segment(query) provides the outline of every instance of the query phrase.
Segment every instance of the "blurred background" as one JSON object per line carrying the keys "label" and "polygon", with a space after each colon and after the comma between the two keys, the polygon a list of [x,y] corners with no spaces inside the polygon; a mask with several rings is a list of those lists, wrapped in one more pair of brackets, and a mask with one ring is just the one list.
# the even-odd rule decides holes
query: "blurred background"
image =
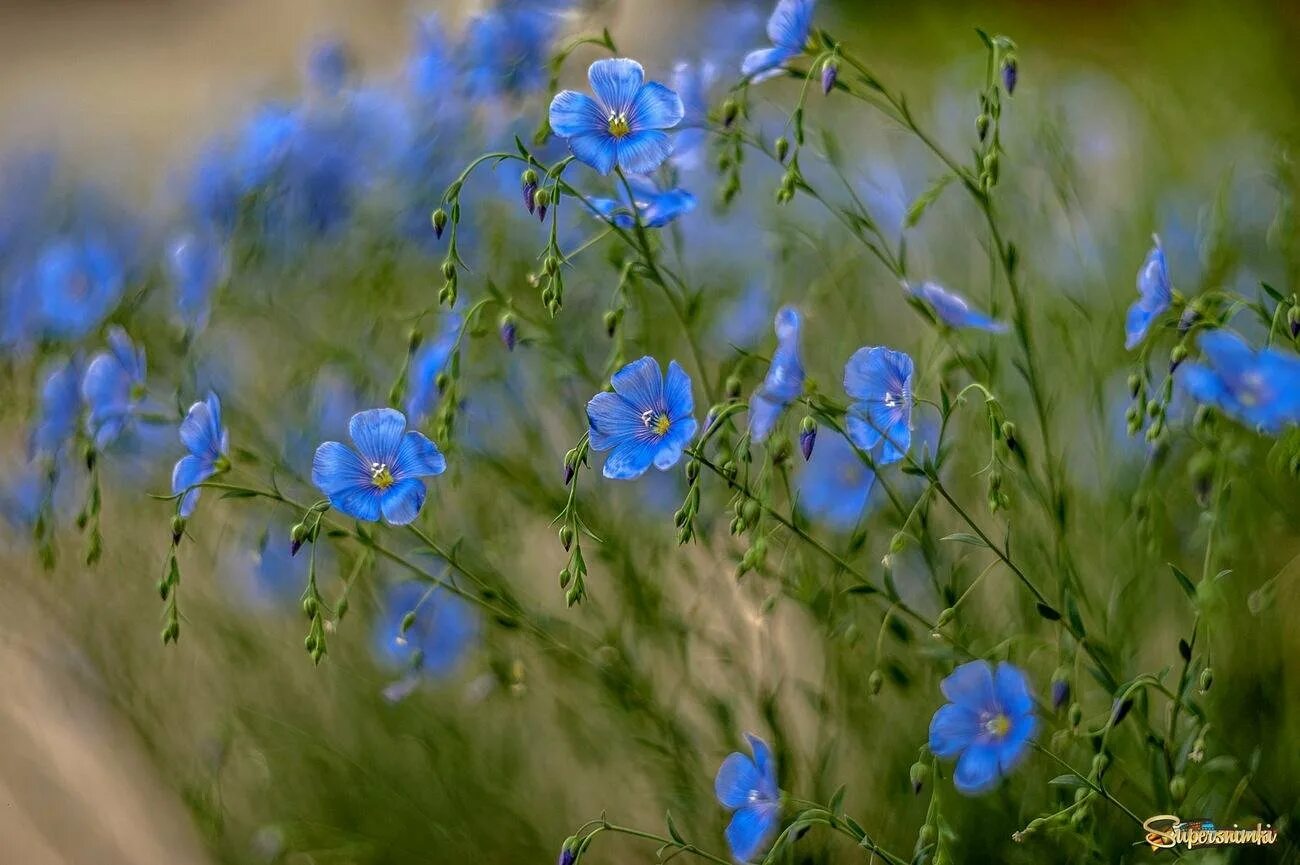
{"label": "blurred background", "polygon": [[[160,646],[157,578],[166,561],[171,506],[144,494],[166,492],[176,428],[145,425],[101,454],[103,556],[90,568],[75,518],[87,494],[87,472],[73,447],[58,455],[59,479],[43,502],[30,442],[49,364],[84,365],[116,322],[149,351],[150,396],[164,415],[217,388],[252,479],[277,466],[299,495],[315,443],[342,435],[350,411],[386,402],[414,311],[432,304],[442,278],[427,218],[445,185],[478,153],[530,139],[549,97],[542,61],[570,36],[606,29],[657,80],[671,81],[678,61],[718,66],[708,104],[720,102],[745,52],[761,45],[769,4],[621,0],[583,5],[111,0],[0,3],[0,254],[6,309],[0,437],[5,473],[0,620],[0,859],[17,863],[359,863],[552,861],[573,828],[604,810],[622,823],[660,829],[666,808],[700,845],[723,851],[712,773],[745,729],[775,735],[786,787],[822,800],[847,783],[850,810],[890,848],[909,852],[928,799],[913,797],[906,778],[938,696],[922,633],[885,637],[879,610],[827,608],[824,564],[791,547],[767,573],[736,581],[721,492],[714,540],[678,550],[671,518],[686,488],[675,473],[624,487],[584,474],[584,513],[608,544],[590,544],[589,603],[567,610],[555,576],[566,560],[549,521],[564,505],[559,459],[585,429],[581,409],[609,359],[599,320],[618,273],[596,250],[575,271],[559,326],[524,323],[521,349],[505,354],[490,322],[464,350],[451,472],[435,482],[426,514],[436,532],[535,609],[549,632],[591,654],[584,662],[461,609],[438,611],[412,672],[410,646],[393,640],[405,575],[354,545],[319,553],[322,594],[352,600],[319,668],[302,651],[304,562],[286,555],[293,511],[208,494],[181,553],[183,635],[178,647]],[[1121,352],[1123,311],[1152,232],[1161,234],[1177,290],[1294,288],[1300,269],[1293,202],[1300,114],[1300,7],[1286,2],[893,4],[823,1],[817,23],[857,47],[955,153],[968,152],[985,61],[974,27],[1016,39],[1022,76],[1003,123],[1008,220],[1029,272],[1075,510],[1073,543],[1129,674],[1171,665],[1192,619],[1163,563],[1199,569],[1207,529],[1188,474],[1196,443],[1178,442],[1158,462],[1123,430],[1132,357]],[[705,147],[701,164],[678,166],[701,205],[676,227],[682,265],[700,282],[710,364],[757,382],[762,366],[737,362],[728,345],[769,353],[771,316],[781,301],[805,311],[809,373],[831,391],[851,350],[886,340],[935,369],[943,350],[911,319],[886,273],[805,203],[781,212],[770,202],[780,173],[752,159],[739,204],[726,212],[712,204],[718,180]],[[1209,702],[1224,751],[1249,759],[1278,816],[1295,812],[1299,777],[1294,568],[1300,500],[1283,466],[1294,443],[1242,437],[1229,460],[1236,482],[1216,529],[1219,563],[1235,573],[1210,635],[1217,683]],[[990,798],[950,808],[969,862],[1138,861],[1133,828],[1100,816],[1094,836],[1008,846],[1009,835],[1038,813],[1052,766],[1033,766]],[[29,338],[14,311],[28,267],[50,236],[107,238],[117,253],[121,303],[64,333]],[[809,112],[847,154],[846,181],[896,234],[906,208],[939,172],[912,141],[859,106],[820,100]],[[266,145],[266,111],[309,109],[339,97],[348,128],[309,156],[301,184],[250,228],[218,188],[230,155]],[[491,281],[538,307],[528,277],[545,235],[518,205],[515,169],[475,177],[462,242],[469,302]],[[955,192],[936,206],[909,250],[916,269],[984,298],[990,262]],[[218,224],[232,210],[222,292],[200,319],[173,303],[168,257],[178,233]],[[1005,577],[978,599],[977,642],[1041,626]],[[650,300],[633,304],[628,356],[685,357],[665,311]],[[876,568],[899,521],[878,503],[852,561]],[[896,579],[931,615],[946,605],[929,592],[926,561],[904,555]],[[1207,815],[1241,799],[1208,772],[1189,796]],[[781,82],[756,97],[758,122],[771,130],[796,88]],[[457,321],[441,310],[423,323],[442,353],[419,369],[441,371]],[[975,504],[984,496],[977,445],[953,474]],[[653,847],[608,841],[596,861],[654,862]],[[1058,657],[1049,645],[1024,659],[1043,692]],[[864,861],[828,841],[807,845],[806,861]],[[1162,804],[1133,779],[1116,783],[1143,815]],[[1075,682],[1088,716],[1109,711],[1108,696]],[[576,87],[594,51],[582,47],[560,80]],[[563,230],[570,249],[594,232],[577,214]],[[942,567],[969,580],[983,563],[952,555]],[[537,33],[512,18],[520,8],[550,16]],[[865,677],[883,666],[890,684],[873,700]],[[1255,861],[1250,853],[1207,852],[1202,861]],[[828,516],[818,527],[832,541],[846,537]],[[58,526],[43,544],[38,513]],[[936,513],[935,537],[958,528]],[[1009,374],[1009,402],[1028,406]]]}

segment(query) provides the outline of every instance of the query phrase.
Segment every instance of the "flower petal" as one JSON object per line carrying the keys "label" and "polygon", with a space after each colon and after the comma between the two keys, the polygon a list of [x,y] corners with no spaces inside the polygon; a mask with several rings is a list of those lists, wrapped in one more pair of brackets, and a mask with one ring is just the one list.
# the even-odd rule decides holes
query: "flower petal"
{"label": "flower petal", "polygon": [[404,525],[413,521],[419,513],[425,500],[426,490],[424,482],[419,477],[408,477],[398,481],[380,494],[380,507],[385,520],[394,525]]}
{"label": "flower petal", "polygon": [[1034,704],[1026,676],[1020,669],[1008,662],[998,663],[994,676],[994,686],[997,703],[1003,713],[1013,717],[1032,713]]}
{"label": "flower petal", "polygon": [[756,764],[750,757],[740,753],[732,753],[723,760],[715,778],[715,794],[719,802],[726,808],[736,809],[750,801],[752,796],[759,793],[763,786],[763,776]]}
{"label": "flower petal", "polygon": [[640,412],[623,397],[618,394],[610,392],[602,392],[595,395],[587,404],[590,444],[593,449],[599,451],[610,450],[623,442],[640,438],[645,429],[645,425],[641,418]]}
{"label": "flower petal", "polygon": [[846,417],[846,432],[850,440],[859,448],[865,451],[870,451],[878,444],[882,436],[881,431],[864,417],[864,413],[870,409],[870,405],[863,403],[855,403]]}
{"label": "flower petal", "polygon": [[645,356],[628,364],[612,375],[611,381],[614,391],[623,397],[639,412],[649,410],[665,410],[663,377],[658,362],[650,356]]}
{"label": "flower petal", "polygon": [[340,489],[326,494],[333,508],[344,514],[363,521],[378,521],[381,516],[381,491],[368,480],[366,483]]}
{"label": "flower petal", "polygon": [[[910,446],[911,440],[911,432],[908,415],[904,413],[903,417],[895,417],[893,424],[883,431],[882,436],[884,444],[881,450],[879,462],[885,466],[902,460]],[[898,413],[898,409],[890,409],[883,407],[877,411],[877,406],[873,404],[870,413],[873,417],[886,412]]]}
{"label": "flower petal", "polygon": [[614,139],[618,165],[625,172],[645,174],[656,170],[672,153],[672,141],[665,132],[658,130],[640,130],[632,133],[620,139]]}
{"label": "flower petal", "polygon": [[372,475],[368,464],[352,449],[338,442],[326,441],[319,446],[314,455],[312,469],[312,483],[328,496],[359,485],[373,486]]}
{"label": "flower petal", "polygon": [[968,708],[952,703],[948,703],[938,709],[932,718],[929,729],[929,748],[937,756],[943,758],[954,757],[972,745],[980,731],[978,715]]}
{"label": "flower petal", "polygon": [[209,402],[194,402],[179,427],[179,436],[182,443],[191,454],[215,456],[220,453],[220,431],[218,425],[219,421],[213,417]]}
{"label": "flower petal", "polygon": [[603,175],[608,175],[613,168],[618,154],[617,140],[607,132],[601,132],[578,135],[568,140],[569,147],[575,157]]}
{"label": "flower petal", "polygon": [[1016,767],[1027,752],[1027,745],[1037,732],[1038,724],[1037,717],[1028,714],[1020,716],[1012,716],[1011,726],[1003,739],[997,743],[998,753],[999,772],[1004,775]]}
{"label": "flower petal", "polygon": [[741,69],[742,75],[750,79],[752,83],[757,83],[776,77],[781,74],[783,64],[796,53],[780,47],[755,50],[746,55],[742,62]]}
{"label": "flower petal", "polygon": [[1125,332],[1126,336],[1125,349],[1131,350],[1141,343],[1146,335],[1151,323],[1158,313],[1148,308],[1140,300],[1134,302],[1128,310],[1125,323]]}
{"label": "flower petal", "polygon": [[785,407],[785,403],[771,400],[766,397],[760,388],[752,395],[749,407],[749,432],[752,439],[757,442],[763,442],[768,437]]}
{"label": "flower petal", "polygon": [[172,493],[177,494],[183,491],[188,491],[181,501],[179,511],[182,517],[189,517],[195,508],[200,490],[190,488],[211,476],[214,472],[212,462],[192,454],[183,457],[175,464],[172,477]]}
{"label": "flower petal", "polygon": [[636,131],[662,129],[668,129],[676,126],[684,118],[684,108],[681,98],[672,90],[659,82],[648,82],[638,91],[631,105],[627,119],[630,128]]}
{"label": "flower petal", "polygon": [[758,802],[746,805],[736,811],[725,832],[726,839],[734,857],[741,862],[748,862],[756,858],[770,840],[777,827],[779,819],[779,805],[774,802]]}
{"label": "flower petal", "polygon": [[668,371],[663,384],[663,395],[664,407],[671,419],[675,421],[692,415],[694,406],[691,381],[688,375],[676,360],[669,362]]}
{"label": "flower petal", "polygon": [[963,664],[941,682],[940,687],[943,694],[952,702],[978,713],[991,711],[996,708],[992,669],[988,662],[983,660],[977,660]]}
{"label": "flower petal", "polygon": [[359,412],[353,415],[349,422],[349,433],[360,455],[368,462],[385,464],[390,467],[394,465],[406,425],[405,415],[390,407]]}
{"label": "flower petal", "polygon": [[603,469],[603,476],[612,479],[631,479],[641,476],[653,463],[659,449],[658,441],[622,440],[612,451],[606,459]]}
{"label": "flower petal", "polygon": [[779,798],[779,792],[776,775],[776,763],[769,745],[761,738],[751,733],[746,733],[745,738],[749,744],[754,757],[754,761],[761,777],[761,783],[758,789],[761,796],[774,801]]}
{"label": "flower petal", "polygon": [[613,58],[595,61],[589,68],[588,75],[590,84],[601,106],[609,112],[628,113],[644,81],[644,70],[640,63],[627,58]]}
{"label": "flower petal", "polygon": [[807,40],[815,4],[815,0],[779,0],[768,22],[766,30],[768,37],[774,45],[788,49],[796,53],[803,52]]}
{"label": "flower petal", "polygon": [[557,94],[552,100],[549,111],[549,122],[553,132],[561,138],[570,138],[594,132],[607,132],[608,122],[605,114],[597,103],[587,95],[566,89]]}
{"label": "flower petal", "polygon": [[967,749],[958,761],[953,777],[954,784],[958,791],[968,795],[983,793],[992,788],[999,778],[999,748],[995,745],[984,745],[976,744]]}
{"label": "flower petal", "polygon": [[392,466],[392,473],[398,480],[438,475],[446,470],[446,459],[433,442],[420,432],[411,429],[403,435],[396,459]]}

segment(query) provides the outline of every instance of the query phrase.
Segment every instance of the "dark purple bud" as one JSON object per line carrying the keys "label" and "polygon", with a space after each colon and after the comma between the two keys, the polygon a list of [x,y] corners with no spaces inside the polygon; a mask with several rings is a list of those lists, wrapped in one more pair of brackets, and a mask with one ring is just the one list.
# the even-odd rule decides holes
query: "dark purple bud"
{"label": "dark purple bud", "polygon": [[499,334],[502,341],[508,351],[513,351],[517,341],[517,325],[513,315],[506,313],[501,317],[499,328]]}
{"label": "dark purple bud", "polygon": [[292,527],[290,536],[291,540],[291,556],[296,556],[307,537],[307,527],[302,523],[298,523]]}
{"label": "dark purple bud", "polygon": [[536,207],[535,196],[538,186],[534,183],[526,183],[523,188],[523,196],[524,204],[529,213],[534,214]]}
{"label": "dark purple bud", "polygon": [[439,207],[432,215],[432,222],[436,238],[440,239],[446,227],[448,217],[446,211]]}
{"label": "dark purple bud", "polygon": [[828,95],[835,86],[837,78],[838,66],[833,60],[828,60],[823,66],[821,77],[821,85],[824,94]]}
{"label": "dark purple bud", "polygon": [[1180,334],[1185,334],[1199,318],[1199,313],[1193,306],[1188,306],[1184,311],[1179,321],[1178,328]]}
{"label": "dark purple bud", "polygon": [[566,487],[571,482],[575,474],[575,466],[570,462],[566,461],[563,473],[563,483]]}
{"label": "dark purple bud", "polygon": [[1126,718],[1133,706],[1133,698],[1124,698],[1116,703],[1113,708],[1111,726],[1117,726]]}
{"label": "dark purple bud", "polygon": [[561,851],[558,861],[558,865],[573,865],[576,860],[576,852],[567,846]]}
{"label": "dark purple bud", "polygon": [[817,433],[815,427],[813,430],[801,432],[800,437],[800,443],[801,451],[805,461],[809,461],[814,449]]}
{"label": "dark purple bud", "polygon": [[1068,701],[1070,694],[1070,689],[1069,682],[1064,679],[1054,679],[1051,684],[1051,694],[1052,706],[1054,711],[1059,711],[1064,704]]}
{"label": "dark purple bud", "polygon": [[1018,80],[1018,66],[1015,57],[1008,57],[1003,61],[1002,68],[1002,79],[1004,87],[1009,96],[1013,94]]}
{"label": "dark purple bud", "polygon": [[1293,339],[1300,335],[1300,307],[1292,306],[1288,311],[1288,319],[1289,331]]}
{"label": "dark purple bud", "polygon": [[544,222],[548,208],[546,204],[539,204],[536,209],[536,214],[540,222]]}

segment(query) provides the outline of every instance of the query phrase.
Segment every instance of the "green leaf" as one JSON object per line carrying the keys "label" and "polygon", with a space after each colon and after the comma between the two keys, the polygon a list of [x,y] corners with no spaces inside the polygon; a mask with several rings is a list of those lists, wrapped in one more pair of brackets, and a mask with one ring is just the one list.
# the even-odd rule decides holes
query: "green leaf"
{"label": "green leaf", "polygon": [[1077,775],[1071,774],[1065,774],[1054,777],[1049,781],[1049,785],[1072,787],[1088,787],[1087,783],[1084,779]]}
{"label": "green leaf", "polygon": [[677,827],[670,811],[666,812],[666,823],[668,831],[674,841],[683,846],[687,846],[687,843],[679,831]]}
{"label": "green leaf", "polygon": [[1192,581],[1182,570],[1172,563],[1168,563],[1168,566],[1189,599],[1195,599],[1196,595],[1196,589],[1195,585]]}
{"label": "green leaf", "polygon": [[941,196],[947,185],[954,180],[955,176],[950,173],[941,176],[936,180],[919,196],[910,205],[905,216],[904,224],[905,228],[911,228],[917,225],[923,217],[925,213]]}
{"label": "green leaf", "polygon": [[955,533],[943,537],[940,541],[950,541],[968,544],[970,545],[988,548],[989,546],[985,540],[973,534],[967,533]]}
{"label": "green leaf", "polygon": [[879,589],[872,585],[865,583],[861,583],[849,587],[844,591],[849,594],[869,595],[879,593]]}
{"label": "green leaf", "polygon": [[1050,621],[1056,621],[1061,619],[1061,613],[1046,603],[1038,602],[1036,608],[1041,617]]}
{"label": "green leaf", "polygon": [[828,808],[837,818],[843,816],[843,801],[846,788],[842,784],[833,794],[829,802]]}

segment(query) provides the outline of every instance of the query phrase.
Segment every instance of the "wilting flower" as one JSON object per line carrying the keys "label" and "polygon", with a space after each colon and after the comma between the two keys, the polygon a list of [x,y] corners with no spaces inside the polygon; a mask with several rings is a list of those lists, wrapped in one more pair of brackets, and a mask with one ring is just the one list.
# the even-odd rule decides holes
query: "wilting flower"
{"label": "wilting flower", "polygon": [[856,401],[851,405],[847,421],[847,431],[850,439],[863,450],[870,450],[884,439],[880,460],[881,464],[889,464],[903,459],[911,440],[911,416],[913,404],[913,361],[907,354],[878,346],[858,349],[846,364],[844,378],[845,391]]}
{"label": "wilting flower", "polygon": [[567,139],[571,151],[577,158],[603,174],[608,174],[616,166],[626,172],[642,175],[653,171],[672,153],[672,141],[664,130],[677,126],[684,114],[682,102],[676,93],[657,82],[645,82],[643,67],[634,60],[619,58],[595,61],[588,70],[589,81],[596,98],[568,90],[558,93],[551,103],[549,115],[551,128],[559,137]]}
{"label": "wilting flower", "polygon": [[112,310],[117,303],[125,283],[123,264],[116,252],[106,244],[92,239],[76,239],[64,237],[53,241],[44,249],[36,263],[31,284],[34,290],[40,323],[44,331],[56,337],[79,338],[95,328]]}
{"label": "wilting flower", "polygon": [[228,433],[222,424],[220,400],[210,391],[204,401],[193,403],[179,429],[180,440],[189,452],[175,464],[172,477],[172,491],[174,495],[184,492],[178,511],[182,517],[189,517],[195,509],[201,490],[196,485],[228,468]]}
{"label": "wilting flower", "polygon": [[793,306],[785,306],[778,311],[774,323],[778,343],[764,381],[750,399],[749,430],[754,441],[765,441],[783,410],[802,394],[805,374],[800,355],[799,334],[801,320],[798,312]]}
{"label": "wilting flower", "polygon": [[1130,350],[1137,346],[1145,337],[1153,320],[1169,308],[1172,300],[1172,288],[1164,253],[1157,236],[1154,245],[1147,255],[1137,277],[1137,290],[1140,296],[1130,307],[1127,313],[1125,325],[1126,337],[1126,349]]}
{"label": "wilting flower", "polygon": [[1007,330],[1007,324],[995,320],[983,313],[970,307],[966,299],[932,282],[925,282],[918,285],[907,285],[907,292],[927,305],[941,321],[950,327],[958,329],[969,328],[1001,333]]}
{"label": "wilting flower", "polygon": [[188,232],[175,238],[168,249],[168,263],[170,276],[176,292],[176,306],[182,322],[188,329],[201,330],[207,325],[212,293],[225,277],[227,269],[227,260],[224,247],[213,234]]}
{"label": "wilting flower", "polygon": [[1271,348],[1255,352],[1237,335],[1221,330],[1203,334],[1198,342],[1207,363],[1190,363],[1183,366],[1180,373],[1182,384],[1196,401],[1215,406],[1241,421],[1276,435],[1286,425],[1300,422],[1300,357]]}
{"label": "wilting flower", "polygon": [[109,351],[100,353],[93,357],[87,368],[81,384],[81,392],[89,409],[88,426],[96,448],[102,451],[128,429],[143,401],[146,365],[144,350],[136,348],[124,330],[115,326],[108,333]]}
{"label": "wilting flower", "polygon": [[803,53],[807,44],[816,0],[779,0],[767,24],[767,34],[774,47],[752,51],[743,59],[741,71],[743,75],[756,82],[778,75],[787,61]]}
{"label": "wilting flower", "polygon": [[733,856],[740,862],[750,862],[769,844],[780,822],[780,793],[775,760],[767,743],[757,736],[746,733],[753,758],[734,751],[725,758],[715,778],[715,794],[721,804],[734,812],[725,834]]}
{"label": "wilting flower", "polygon": [[77,419],[81,407],[80,372],[74,360],[68,360],[54,366],[45,376],[41,391],[40,408],[37,424],[32,434],[31,451],[35,454],[55,455],[75,432]]}
{"label": "wilting flower", "polygon": [[603,467],[603,476],[613,479],[629,479],[639,477],[652,465],[666,471],[678,462],[686,445],[696,435],[697,423],[693,417],[693,398],[690,379],[676,361],[670,362],[666,378],[662,375],[658,362],[647,356],[628,364],[612,376],[613,392],[602,392],[593,397],[587,405],[590,445],[596,451],[611,451]]}
{"label": "wilting flower", "polygon": [[1021,760],[1037,728],[1033,702],[1024,673],[1008,662],[999,663],[995,672],[987,661],[978,660],[961,665],[941,683],[941,691],[951,702],[941,707],[932,718],[929,731],[929,748],[937,756],[943,758],[959,757],[953,778],[957,790],[969,795],[988,791]]}
{"label": "wilting flower", "polygon": [[800,506],[816,519],[836,529],[847,530],[855,526],[867,505],[875,480],[875,474],[863,461],[858,452],[847,439],[840,435],[825,430],[818,438],[817,446],[799,477],[798,486]]}
{"label": "wilting flower", "polygon": [[420,423],[436,404],[439,394],[437,383],[439,375],[445,370],[459,337],[462,320],[457,312],[449,312],[444,316],[436,336],[417,350],[411,361],[409,373],[409,387],[406,405],[406,412],[413,422]]}
{"label": "wilting flower", "polygon": [[356,450],[336,441],[326,441],[318,447],[313,459],[312,481],[328,498],[332,506],[347,515],[361,520],[378,521],[381,516],[390,524],[401,525],[412,522],[422,508],[426,493],[423,477],[441,474],[446,469],[446,460],[434,443],[417,430],[406,431],[406,418],[401,412],[385,408],[358,412],[349,420],[349,432]]}
{"label": "wilting flower", "polygon": [[696,202],[694,195],[684,189],[676,188],[662,191],[648,178],[634,175],[627,180],[632,195],[630,204],[623,195],[621,200],[598,198],[589,199],[591,206],[598,215],[624,229],[633,229],[638,215],[644,227],[660,228],[694,209]]}
{"label": "wilting flower", "polygon": [[[404,667],[409,674],[387,689],[385,694],[394,699],[404,696],[419,682],[418,677],[442,678],[452,673],[479,636],[480,622],[476,610],[465,601],[444,588],[417,581],[406,581],[389,588],[383,601],[383,611],[376,627],[376,650],[384,662]],[[404,632],[402,626],[409,612],[414,614]]]}

